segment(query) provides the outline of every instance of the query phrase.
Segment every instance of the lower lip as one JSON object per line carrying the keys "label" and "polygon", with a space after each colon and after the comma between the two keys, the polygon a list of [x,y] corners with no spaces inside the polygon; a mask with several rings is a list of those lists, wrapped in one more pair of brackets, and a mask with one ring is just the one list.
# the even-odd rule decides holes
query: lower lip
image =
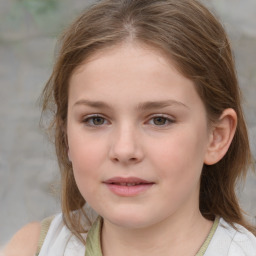
{"label": "lower lip", "polygon": [[125,186],[114,184],[109,184],[105,183],[110,190],[110,191],[119,196],[128,197],[135,196],[140,194],[146,191],[152,187],[153,185],[153,183],[146,184],[142,184],[133,186]]}

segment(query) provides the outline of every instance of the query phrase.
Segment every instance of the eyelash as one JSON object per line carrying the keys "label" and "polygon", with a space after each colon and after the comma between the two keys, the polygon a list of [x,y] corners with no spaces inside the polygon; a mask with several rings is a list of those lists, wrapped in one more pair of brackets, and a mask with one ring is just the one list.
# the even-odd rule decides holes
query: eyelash
{"label": "eyelash", "polygon": [[149,120],[153,120],[159,118],[166,120],[164,121],[166,122],[162,125],[158,125],[154,124],[151,125],[157,126],[164,127],[172,124],[176,121],[168,116],[161,114],[159,114],[157,115],[152,116]]}
{"label": "eyelash", "polygon": [[101,125],[99,125],[91,124],[90,121],[94,122],[92,121],[98,118],[105,120],[103,121],[107,120],[102,116],[97,114],[94,115],[91,115],[87,117],[84,119],[83,118],[83,123],[84,123],[88,126],[93,127],[102,126],[103,124]]}
{"label": "eyelash", "polygon": [[[106,118],[98,114],[94,114],[96,115],[91,115],[85,118],[82,122],[86,124],[86,125],[90,127],[94,127],[103,126],[105,124]],[[162,114],[158,114],[158,115],[153,116],[146,122],[150,122],[148,121],[153,120],[159,118],[164,119],[165,123],[162,125],[150,124],[158,127],[164,127],[176,122],[168,116]],[[102,120],[103,120],[103,124],[95,125],[97,124],[89,123],[93,121],[98,118]]]}

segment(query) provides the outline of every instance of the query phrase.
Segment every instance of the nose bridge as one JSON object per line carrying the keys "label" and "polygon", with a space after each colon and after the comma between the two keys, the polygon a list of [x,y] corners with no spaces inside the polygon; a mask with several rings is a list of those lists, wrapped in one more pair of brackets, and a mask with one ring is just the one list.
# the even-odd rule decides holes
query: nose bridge
{"label": "nose bridge", "polygon": [[139,133],[139,128],[132,124],[131,123],[123,122],[121,125],[117,126],[113,132],[112,143],[110,153],[112,160],[120,162],[128,163],[129,162],[137,162],[141,160],[142,158],[142,149],[140,144]]}

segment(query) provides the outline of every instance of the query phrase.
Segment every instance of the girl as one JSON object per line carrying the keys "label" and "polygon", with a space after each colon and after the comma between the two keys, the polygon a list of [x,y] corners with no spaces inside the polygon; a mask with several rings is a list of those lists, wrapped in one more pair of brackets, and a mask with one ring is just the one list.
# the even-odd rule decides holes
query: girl
{"label": "girl", "polygon": [[84,12],[65,32],[60,40],[60,48],[53,72],[43,92],[43,112],[51,110],[54,118],[50,128],[54,131],[56,149],[62,177],[62,213],[42,222],[31,224],[19,231],[7,247],[6,254],[51,256],[74,255],[100,256],[133,255],[181,255],[256,256],[256,230],[244,219],[235,194],[235,185],[240,178],[244,177],[252,162],[245,123],[240,102],[240,95],[230,45],[222,26],[205,7],[195,0],[103,0]]}

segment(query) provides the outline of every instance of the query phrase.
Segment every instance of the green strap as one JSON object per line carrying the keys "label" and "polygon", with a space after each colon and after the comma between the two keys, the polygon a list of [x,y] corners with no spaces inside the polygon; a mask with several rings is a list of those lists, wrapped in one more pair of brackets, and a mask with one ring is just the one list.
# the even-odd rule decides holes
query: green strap
{"label": "green strap", "polygon": [[103,220],[100,216],[95,220],[95,221],[92,226],[88,233],[86,240],[86,247],[85,256],[102,256],[101,246],[100,239],[101,231]]}
{"label": "green strap", "polygon": [[39,240],[37,249],[36,256],[38,256],[40,252],[46,236],[49,229],[51,223],[54,217],[55,216],[51,216],[51,217],[46,218],[41,221],[41,227]]}
{"label": "green strap", "polygon": [[196,255],[197,256],[203,256],[207,249],[214,234],[218,226],[219,222],[219,217],[216,217],[212,227],[209,234],[208,235],[208,236],[205,241]]}

